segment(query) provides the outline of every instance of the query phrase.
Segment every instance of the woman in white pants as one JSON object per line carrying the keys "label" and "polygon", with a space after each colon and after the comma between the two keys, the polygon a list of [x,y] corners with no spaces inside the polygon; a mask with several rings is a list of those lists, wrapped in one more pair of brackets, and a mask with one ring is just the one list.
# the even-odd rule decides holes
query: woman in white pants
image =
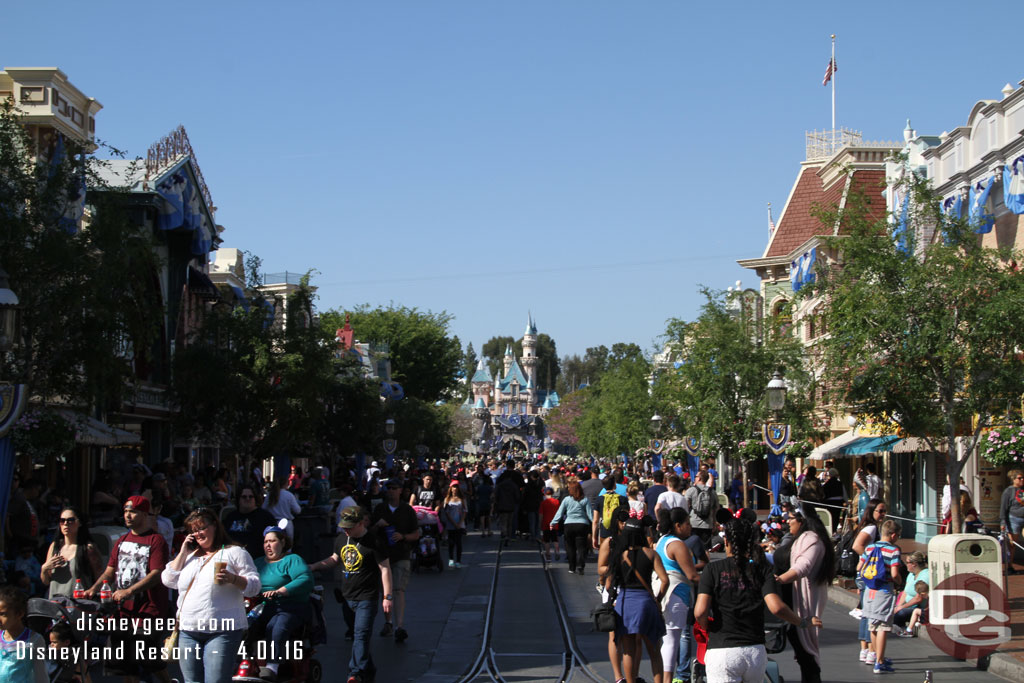
{"label": "woman in white pants", "polygon": [[692,639],[691,627],[687,623],[693,603],[693,585],[698,581],[700,576],[695,567],[691,552],[683,541],[692,533],[689,515],[683,508],[661,508],[658,515],[658,530],[662,535],[655,548],[661,559],[669,578],[669,587],[661,604],[666,627],[666,634],[662,640],[661,651],[665,681],[672,681],[680,648],[688,652],[690,647],[680,647],[682,643],[689,643]]}

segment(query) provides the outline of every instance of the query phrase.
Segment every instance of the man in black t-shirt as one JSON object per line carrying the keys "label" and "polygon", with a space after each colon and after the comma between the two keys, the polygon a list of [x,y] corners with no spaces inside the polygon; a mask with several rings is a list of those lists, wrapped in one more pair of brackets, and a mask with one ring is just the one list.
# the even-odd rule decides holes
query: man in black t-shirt
{"label": "man in black t-shirt", "polygon": [[428,473],[423,476],[422,485],[417,485],[410,497],[410,505],[416,505],[430,508],[431,510],[435,510],[440,502],[437,490],[434,485],[434,478],[432,474]]}
{"label": "man in black t-shirt", "polygon": [[340,565],[344,568],[341,593],[354,615],[352,648],[349,665],[348,683],[361,683],[374,680],[376,672],[370,649],[373,622],[377,612],[377,606],[383,590],[383,608],[386,617],[391,613],[393,602],[391,568],[388,558],[388,548],[384,533],[371,527],[369,518],[359,506],[351,506],[342,511],[340,525],[347,535],[347,542],[327,559],[310,565],[313,571]]}
{"label": "man in black t-shirt", "polygon": [[394,609],[385,614],[385,623],[380,635],[385,637],[394,634],[396,642],[402,642],[409,636],[404,627],[405,592],[411,575],[410,552],[412,545],[418,541],[421,533],[415,512],[410,505],[401,500],[402,492],[401,484],[395,480],[390,480],[385,484],[386,500],[373,511],[372,520],[374,528],[382,531],[391,526],[390,536],[385,535],[389,545],[387,549],[393,580],[393,589],[395,598]]}

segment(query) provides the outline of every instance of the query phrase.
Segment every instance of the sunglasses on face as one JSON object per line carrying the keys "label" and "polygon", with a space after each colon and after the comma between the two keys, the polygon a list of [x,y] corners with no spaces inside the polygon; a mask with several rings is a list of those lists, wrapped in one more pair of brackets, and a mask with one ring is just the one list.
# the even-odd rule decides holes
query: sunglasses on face
{"label": "sunglasses on face", "polygon": [[66,518],[61,518],[58,523],[65,524],[69,524],[73,523],[77,521],[77,517],[70,517]]}

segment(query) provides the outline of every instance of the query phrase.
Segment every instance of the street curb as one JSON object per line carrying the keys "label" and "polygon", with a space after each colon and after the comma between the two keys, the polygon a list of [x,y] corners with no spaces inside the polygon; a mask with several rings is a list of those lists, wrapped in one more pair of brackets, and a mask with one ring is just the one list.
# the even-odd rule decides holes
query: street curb
{"label": "street curb", "polygon": [[[976,659],[966,660],[979,668],[985,670],[994,675],[1013,682],[1024,681],[1024,663],[1015,657],[997,651],[990,656],[987,670],[979,665]],[[856,607],[858,602],[857,594],[849,590],[830,585],[828,589],[829,600],[845,607],[852,609]],[[919,636],[931,642],[926,629],[920,629]]]}

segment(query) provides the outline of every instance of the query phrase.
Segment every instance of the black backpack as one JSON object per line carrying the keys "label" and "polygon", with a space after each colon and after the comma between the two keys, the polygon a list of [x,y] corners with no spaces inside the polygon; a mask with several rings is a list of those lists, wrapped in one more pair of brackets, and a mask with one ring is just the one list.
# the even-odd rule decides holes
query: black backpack
{"label": "black backpack", "polygon": [[853,529],[843,534],[836,537],[835,552],[836,575],[852,578],[856,577],[859,557],[853,548],[854,543],[859,530]]}

